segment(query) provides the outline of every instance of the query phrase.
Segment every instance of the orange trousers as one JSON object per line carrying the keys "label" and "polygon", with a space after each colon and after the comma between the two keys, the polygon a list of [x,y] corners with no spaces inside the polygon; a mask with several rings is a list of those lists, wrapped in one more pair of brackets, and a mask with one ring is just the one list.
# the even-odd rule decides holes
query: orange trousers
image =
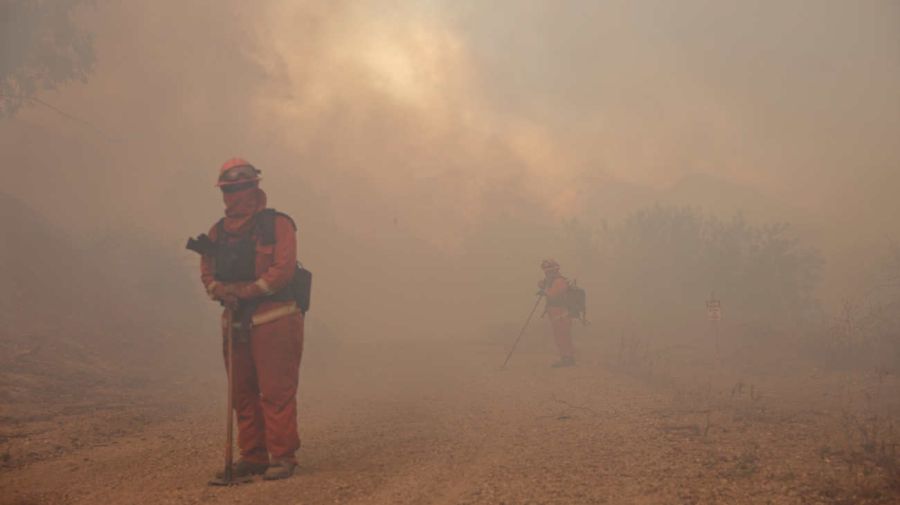
{"label": "orange trousers", "polygon": [[572,324],[572,320],[567,311],[563,312],[551,309],[548,313],[555,342],[559,353],[562,358],[574,358],[575,353],[571,334]]}
{"label": "orange trousers", "polygon": [[269,463],[270,459],[296,462],[295,454],[301,445],[297,429],[297,395],[299,367],[302,354],[304,327],[303,314],[298,313],[252,328],[249,341],[234,342],[234,369],[233,380],[234,408],[237,419],[238,434],[237,441],[242,459],[255,463]]}

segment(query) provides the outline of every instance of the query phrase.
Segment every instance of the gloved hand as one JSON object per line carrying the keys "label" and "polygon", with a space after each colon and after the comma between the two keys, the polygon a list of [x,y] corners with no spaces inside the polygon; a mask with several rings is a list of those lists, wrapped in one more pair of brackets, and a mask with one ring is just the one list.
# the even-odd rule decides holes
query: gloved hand
{"label": "gloved hand", "polygon": [[217,282],[213,282],[207,288],[207,292],[211,299],[219,301],[222,301],[224,297],[231,294],[229,290],[229,285]]}
{"label": "gloved hand", "polygon": [[546,279],[541,279],[537,284],[538,290],[536,294],[538,296],[544,296],[546,295],[545,291],[546,285]]}
{"label": "gloved hand", "polygon": [[250,299],[258,297],[264,294],[259,285],[253,282],[241,282],[228,285],[228,292],[233,295],[242,300]]}
{"label": "gloved hand", "polygon": [[226,294],[219,300],[222,305],[231,311],[235,311],[239,308],[240,304],[240,300],[234,295]]}
{"label": "gloved hand", "polygon": [[237,310],[239,303],[239,299],[234,293],[233,285],[229,284],[224,284],[216,282],[212,284],[208,290],[208,294],[212,299],[221,302],[226,307],[232,310]]}

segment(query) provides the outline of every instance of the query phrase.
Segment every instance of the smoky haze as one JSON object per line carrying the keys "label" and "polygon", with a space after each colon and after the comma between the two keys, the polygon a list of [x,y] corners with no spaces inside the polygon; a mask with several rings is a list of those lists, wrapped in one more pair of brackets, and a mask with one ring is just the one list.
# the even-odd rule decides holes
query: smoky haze
{"label": "smoky haze", "polygon": [[[900,197],[900,3],[895,0],[673,1],[401,0],[198,0],[182,1],[0,0],[0,504],[364,503],[369,504],[478,503],[900,503]],[[222,194],[214,185],[223,161],[243,157],[260,169],[269,206],[292,216],[298,227],[298,257],[314,275],[311,312],[252,330],[251,345],[238,340],[236,389],[223,372],[222,308],[203,292],[197,255],[185,249],[186,238],[207,232],[223,214]],[[227,390],[237,396],[237,445],[261,465],[265,451],[288,481],[213,489],[206,483],[222,465]],[[557,305],[543,318],[538,283],[544,258],[558,259],[562,274],[587,292],[587,315],[567,334],[566,309]],[[274,447],[292,436],[294,372],[283,369],[301,354],[297,427],[303,442],[296,468]]]}
{"label": "smoky haze", "polygon": [[[92,125],[70,120],[37,104],[0,123],[6,174],[3,192],[22,202],[75,243],[140,237],[166,253],[184,276],[195,280],[195,258],[180,250],[187,235],[205,231],[221,212],[221,199],[212,184],[221,161],[239,154],[262,169],[270,204],[296,217],[302,259],[316,274],[315,319],[357,338],[385,338],[418,328],[452,337],[518,317],[530,298],[540,257],[558,256],[566,271],[599,288],[606,275],[564,238],[563,224],[576,220],[596,242],[596,231],[654,203],[693,206],[727,219],[740,210],[751,223],[790,222],[806,246],[821,250],[827,262],[818,295],[827,303],[838,299],[866,274],[887,241],[898,233],[896,188],[900,187],[900,6],[895,2],[766,2],[759,4],[708,2],[420,2],[198,2],[101,3],[78,10],[78,21],[94,39],[97,65],[88,79],[42,95],[48,102]],[[128,263],[164,266],[135,252]],[[202,291],[196,281],[192,292],[171,295],[198,298]]]}

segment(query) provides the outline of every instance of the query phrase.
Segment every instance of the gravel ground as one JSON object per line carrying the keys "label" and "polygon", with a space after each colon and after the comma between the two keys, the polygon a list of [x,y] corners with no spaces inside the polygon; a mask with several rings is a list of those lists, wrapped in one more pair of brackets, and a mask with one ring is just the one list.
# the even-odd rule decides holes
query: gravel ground
{"label": "gravel ground", "polygon": [[153,386],[128,402],[121,393],[113,401],[79,402],[80,408],[47,407],[47,415],[17,413],[2,418],[0,504],[343,504],[625,504],[716,503],[727,504],[900,503],[894,418],[899,389],[896,376],[842,376],[802,370],[756,377],[732,373],[724,365],[669,367],[662,373],[600,357],[603,349],[587,350],[577,368],[549,369],[546,348],[525,348],[504,372],[497,369],[503,348],[471,344],[397,343],[344,346],[333,358],[304,365],[301,381],[301,448],[299,474],[283,482],[255,482],[231,488],[208,488],[206,482],[220,465],[224,434],[220,378],[172,387]]}

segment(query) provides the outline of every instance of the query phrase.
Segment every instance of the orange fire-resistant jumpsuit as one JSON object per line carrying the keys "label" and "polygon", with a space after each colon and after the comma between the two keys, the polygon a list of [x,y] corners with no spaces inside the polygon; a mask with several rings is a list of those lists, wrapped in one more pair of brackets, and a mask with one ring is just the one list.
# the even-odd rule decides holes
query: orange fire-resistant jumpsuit
{"label": "orange fire-resistant jumpsuit", "polygon": [[574,350],[571,333],[572,319],[565,305],[564,297],[568,289],[568,282],[566,278],[556,274],[549,282],[549,288],[544,280],[542,285],[546,296],[546,315],[549,317],[554,338],[560,357],[564,359],[574,358]]}
{"label": "orange fire-resistant jumpsuit", "polygon": [[[270,460],[295,462],[295,452],[301,447],[297,429],[297,410],[296,399],[299,367],[302,355],[304,326],[303,315],[292,301],[262,301],[253,313],[253,321],[248,338],[236,338],[234,342],[234,407],[237,417],[238,445],[242,459],[249,462],[267,464]],[[248,287],[260,296],[276,292],[289,283],[295,271],[296,257],[296,231],[290,219],[280,214],[275,219],[275,244],[264,245],[257,241],[255,260],[256,281]],[[226,195],[226,226],[231,222],[233,228],[249,228],[255,214],[266,208],[266,196],[259,188],[254,188]],[[214,258],[204,255],[201,264],[201,279],[208,292],[212,292],[214,284]],[[212,240],[217,241],[217,225],[208,232]],[[247,334],[237,321],[234,335]],[[222,317],[224,333],[225,314]]]}

